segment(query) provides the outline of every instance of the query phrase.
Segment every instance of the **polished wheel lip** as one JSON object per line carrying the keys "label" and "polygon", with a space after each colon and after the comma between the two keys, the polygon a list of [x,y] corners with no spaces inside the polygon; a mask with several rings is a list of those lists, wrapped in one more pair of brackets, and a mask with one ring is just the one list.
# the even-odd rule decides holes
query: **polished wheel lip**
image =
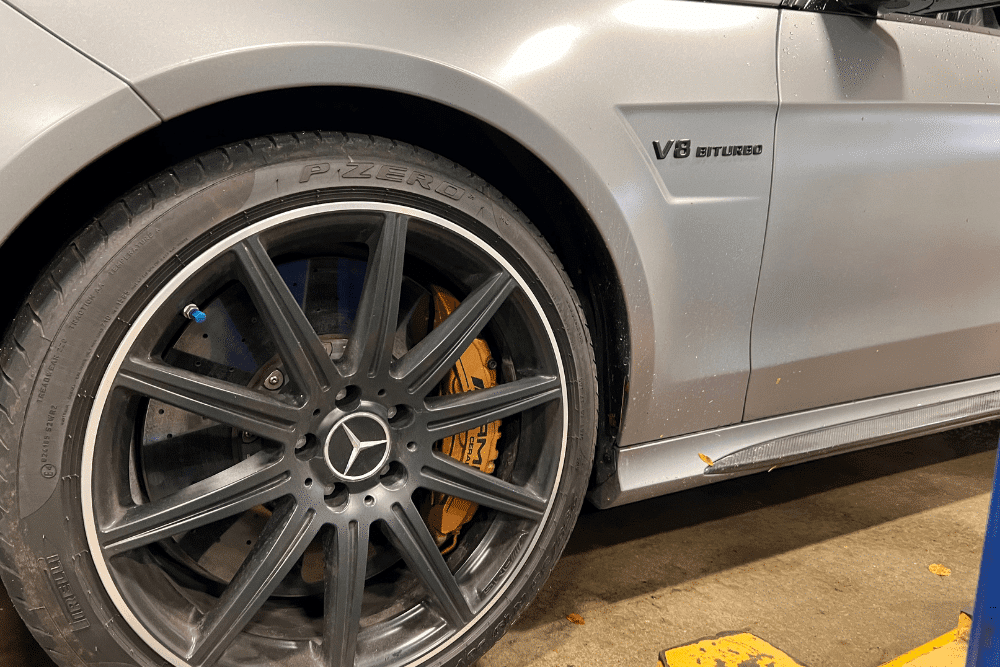
{"label": "polished wheel lip", "polygon": [[505,583],[494,593],[492,598],[466,625],[428,653],[418,658],[418,664],[428,661],[446,650],[493,608],[516,578],[541,535],[552,508],[552,502],[558,491],[566,456],[569,411],[564,367],[556,338],[540,304],[526,281],[503,256],[488,244],[458,224],[423,210],[401,205],[367,200],[356,200],[312,205],[280,213],[255,223],[229,236],[196,257],[166,284],[136,318],[111,358],[94,398],[84,437],[81,471],[81,502],[87,543],[96,569],[107,594],[131,630],[162,658],[176,667],[191,667],[189,663],[158,641],[131,611],[114,582],[98,538],[93,500],[93,461],[100,422],[118,372],[143,328],[157,310],[201,268],[241,241],[280,224],[316,215],[348,211],[373,211],[398,213],[437,225],[464,238],[489,255],[509,273],[521,288],[539,316],[554,352],[562,395],[562,429],[559,459],[551,493],[535,534]]}
{"label": "polished wheel lip", "polygon": [[[388,461],[392,448],[392,439],[390,429],[383,419],[373,413],[367,412],[357,412],[345,416],[335,423],[326,436],[322,450],[324,459],[329,468],[339,479],[350,482],[362,481],[376,475]],[[330,451],[333,438],[337,430],[342,427],[354,444],[354,451],[344,470],[340,470],[335,466],[330,457]],[[377,423],[385,435],[384,441],[361,442],[348,427],[347,423],[358,418],[362,419],[366,418]],[[349,475],[350,470],[355,461],[357,454],[369,446],[384,446],[384,452],[379,462],[371,470],[360,475]]]}

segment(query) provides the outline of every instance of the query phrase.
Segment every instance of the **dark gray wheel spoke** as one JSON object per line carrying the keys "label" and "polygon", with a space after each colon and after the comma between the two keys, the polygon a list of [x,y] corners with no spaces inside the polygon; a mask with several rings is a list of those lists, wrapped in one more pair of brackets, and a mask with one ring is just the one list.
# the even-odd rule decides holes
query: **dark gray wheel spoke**
{"label": "dark gray wheel spoke", "polygon": [[298,409],[264,394],[245,387],[167,365],[159,362],[130,357],[122,363],[117,379],[117,385],[140,394],[219,422],[278,442],[294,444],[296,437],[294,426],[298,417]]}
{"label": "dark gray wheel spoke", "polygon": [[334,385],[339,377],[339,373],[314,330],[258,238],[250,237],[232,249],[238,260],[245,285],[274,339],[280,356],[293,376],[301,383],[302,389],[315,395]]}
{"label": "dark gray wheel spoke", "polygon": [[100,538],[106,556],[110,557],[225,518],[278,498],[287,493],[288,471],[285,461],[265,452],[260,452],[233,466],[159,500],[129,508],[121,520],[102,532]]}
{"label": "dark gray wheel spoke", "polygon": [[319,529],[314,510],[296,503],[290,498],[276,507],[258,540],[213,609],[203,617],[187,659],[191,664],[206,667],[215,663],[264,603],[303,553]]}
{"label": "dark gray wheel spoke", "polygon": [[471,620],[473,613],[417,508],[409,498],[394,505],[390,517],[386,522],[391,540],[404,559],[412,573],[419,579],[434,601],[448,623],[454,627],[461,627]]}
{"label": "dark gray wheel spoke", "polygon": [[557,399],[561,398],[561,384],[556,376],[533,376],[485,389],[432,398],[425,401],[427,425],[428,432],[434,440],[477,427]]}
{"label": "dark gray wheel spoke", "polygon": [[382,225],[369,244],[370,250],[363,288],[359,302],[354,328],[340,364],[346,369],[344,375],[359,373],[364,376],[377,377],[388,372],[398,314],[408,216],[388,212]]}
{"label": "dark gray wheel spoke", "polygon": [[457,309],[400,359],[393,374],[407,382],[407,390],[410,394],[423,397],[436,388],[441,379],[457,361],[486,325],[517,284],[504,270],[491,276],[464,299]]}
{"label": "dark gray wheel spoke", "polygon": [[510,514],[540,522],[545,509],[547,501],[525,488],[516,486],[449,457],[433,454],[431,460],[422,467],[418,484],[422,487],[474,502]]}
{"label": "dark gray wheel spoke", "polygon": [[329,532],[325,547],[325,569],[326,585],[324,601],[324,631],[323,644],[324,666],[329,667],[354,667],[366,573],[369,536],[369,524],[352,520],[345,525]]}

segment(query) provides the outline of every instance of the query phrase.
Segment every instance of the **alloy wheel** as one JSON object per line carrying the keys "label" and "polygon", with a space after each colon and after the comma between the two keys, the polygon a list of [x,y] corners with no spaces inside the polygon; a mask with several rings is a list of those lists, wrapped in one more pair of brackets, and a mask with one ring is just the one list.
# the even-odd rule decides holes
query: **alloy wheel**
{"label": "alloy wheel", "polygon": [[[410,664],[428,659],[462,636],[500,597],[522,566],[547,521],[565,458],[567,416],[562,361],[550,323],[523,273],[485,240],[457,222],[411,206],[373,201],[343,201],[289,209],[254,222],[203,248],[151,294],[104,370],[87,427],[81,481],[86,536],[99,576],[129,628],[174,665],[251,664],[256,660],[322,665]],[[440,453],[441,439],[498,421],[504,424],[497,470],[492,476]],[[497,386],[442,396],[440,381],[477,336],[487,338],[497,361]],[[447,555],[427,528],[424,504],[433,491],[479,504],[481,508]],[[445,284],[462,302],[452,315],[417,340],[405,333],[421,295],[436,284]],[[335,319],[312,316],[310,276],[338,262],[361,279],[338,293]],[[211,336],[183,314],[187,304],[200,304],[208,322],[223,322]]]}

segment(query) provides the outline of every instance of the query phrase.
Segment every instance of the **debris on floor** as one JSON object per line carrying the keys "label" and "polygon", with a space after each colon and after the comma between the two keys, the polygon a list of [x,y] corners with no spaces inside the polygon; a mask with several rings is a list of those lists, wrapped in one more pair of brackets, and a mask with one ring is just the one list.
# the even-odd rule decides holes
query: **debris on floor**
{"label": "debris on floor", "polygon": [[585,625],[585,621],[583,617],[578,614],[572,613],[565,618],[573,623],[579,625]]}
{"label": "debris on floor", "polygon": [[934,563],[928,566],[929,571],[940,576],[949,576],[951,573],[951,569],[941,564]]}

